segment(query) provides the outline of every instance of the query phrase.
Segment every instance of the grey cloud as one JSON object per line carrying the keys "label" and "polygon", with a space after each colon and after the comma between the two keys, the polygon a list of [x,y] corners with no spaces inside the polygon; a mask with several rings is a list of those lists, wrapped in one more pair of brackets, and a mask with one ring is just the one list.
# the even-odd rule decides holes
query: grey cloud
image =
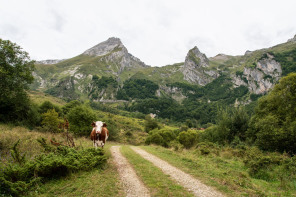
{"label": "grey cloud", "polygon": [[248,42],[253,43],[256,45],[261,45],[266,46],[270,44],[271,43],[270,36],[267,36],[265,31],[262,26],[258,25],[252,25],[254,26],[250,26],[244,33],[245,37]]}
{"label": "grey cloud", "polygon": [[62,32],[64,26],[66,21],[58,11],[52,9],[51,12],[51,14],[54,20],[53,27],[56,31]]}
{"label": "grey cloud", "polygon": [[0,36],[10,35],[8,36],[12,38],[13,38],[17,40],[18,40],[24,37],[26,35],[21,31],[20,30],[20,29],[13,25],[9,24],[1,24],[0,27]]}

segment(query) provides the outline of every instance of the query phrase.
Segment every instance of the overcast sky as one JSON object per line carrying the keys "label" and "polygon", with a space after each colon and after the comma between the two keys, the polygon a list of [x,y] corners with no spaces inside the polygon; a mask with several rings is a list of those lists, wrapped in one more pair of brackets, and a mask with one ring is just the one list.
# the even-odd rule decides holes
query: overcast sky
{"label": "overcast sky", "polygon": [[0,0],[0,38],[10,40],[16,43],[29,53],[31,58],[37,60],[70,58],[80,54],[89,48],[111,37],[119,37],[129,52],[149,65],[160,66],[184,61],[188,50],[196,46],[209,57],[222,53],[232,55],[242,55],[247,50],[253,50],[270,47],[285,42],[296,34],[296,0],[290,0],[167,0]]}

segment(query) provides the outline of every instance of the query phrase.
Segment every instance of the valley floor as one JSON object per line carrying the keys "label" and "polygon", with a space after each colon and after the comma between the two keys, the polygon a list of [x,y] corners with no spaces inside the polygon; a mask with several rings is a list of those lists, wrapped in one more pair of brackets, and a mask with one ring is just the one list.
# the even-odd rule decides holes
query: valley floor
{"label": "valley floor", "polygon": [[[272,189],[273,185],[269,186],[265,183],[258,180],[252,180],[244,179],[243,174],[239,172],[233,161],[224,161],[223,166],[216,163],[203,163],[204,158],[198,158],[195,160],[200,160],[199,163],[192,160],[186,151],[182,153],[156,146],[142,146],[138,147],[125,145],[114,144],[109,142],[105,147],[106,153],[109,158],[108,164],[104,170],[95,170],[88,172],[82,172],[73,174],[68,177],[53,181],[40,186],[35,192],[31,192],[28,196],[181,196],[263,196],[295,196],[295,193],[280,191],[276,189]],[[236,187],[235,184],[231,184],[231,180],[237,183],[243,187]],[[221,173],[225,177],[217,177]],[[212,169],[215,164],[216,171]],[[206,167],[210,171],[205,171]]]}
{"label": "valley floor", "polygon": [[[229,196],[296,196],[296,180],[271,180],[267,181],[251,177],[248,173],[248,170],[240,157],[233,156],[240,153],[236,150],[228,148],[221,148],[218,153],[201,154],[199,149],[181,149],[175,150],[157,146],[133,146],[120,144],[108,141],[104,149],[108,160],[107,164],[101,169],[95,169],[73,173],[65,177],[50,180],[43,184],[40,184],[27,194],[27,196],[53,196],[58,197],[71,196],[99,196],[106,197],[137,196],[177,196],[181,197],[188,196],[218,196],[220,195]],[[58,140],[62,140],[61,134],[52,134],[32,131],[19,127],[13,127],[3,124],[0,128],[1,150],[3,155],[17,139],[22,139],[20,146],[20,153],[27,152],[27,157],[32,158],[36,155],[40,154],[41,149],[36,140],[41,137],[50,138],[54,137]],[[83,148],[88,148],[92,147],[91,141],[86,138],[77,138],[75,143]],[[137,187],[134,182],[128,183],[127,182],[137,178]],[[121,172],[127,170],[127,175]],[[135,195],[133,191],[139,191]]]}
{"label": "valley floor", "polygon": [[29,196],[135,196],[139,197],[158,196],[203,196],[201,197],[223,196],[223,194],[208,186],[207,186],[197,179],[153,155],[138,147],[131,146],[109,145],[107,148],[107,155],[111,154],[113,156],[109,160],[105,170],[101,171],[81,172],[59,180],[52,181],[39,188],[34,192],[30,192]]}

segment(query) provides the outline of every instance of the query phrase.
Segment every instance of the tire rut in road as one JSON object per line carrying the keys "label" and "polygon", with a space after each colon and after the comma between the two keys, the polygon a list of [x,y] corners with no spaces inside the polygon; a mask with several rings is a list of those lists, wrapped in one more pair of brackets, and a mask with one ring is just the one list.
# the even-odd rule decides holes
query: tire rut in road
{"label": "tire rut in road", "polygon": [[185,188],[194,193],[195,196],[204,197],[221,197],[224,195],[212,188],[202,183],[199,180],[184,172],[155,156],[137,147],[131,147],[134,151],[144,158],[152,163],[159,168],[166,174],[170,176],[171,178],[175,180],[181,185]]}
{"label": "tire rut in road", "polygon": [[149,191],[140,180],[138,176],[136,174],[134,170],[131,166],[127,160],[120,152],[120,146],[112,146],[110,149],[115,164],[119,173],[120,179],[127,197],[140,197],[138,196],[145,197],[149,197],[150,195]]}

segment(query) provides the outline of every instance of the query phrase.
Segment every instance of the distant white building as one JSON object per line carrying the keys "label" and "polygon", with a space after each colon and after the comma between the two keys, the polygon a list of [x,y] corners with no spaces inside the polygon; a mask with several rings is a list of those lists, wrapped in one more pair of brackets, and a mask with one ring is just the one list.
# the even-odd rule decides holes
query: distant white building
{"label": "distant white building", "polygon": [[156,116],[156,114],[151,113],[149,114],[152,119],[154,119]]}

